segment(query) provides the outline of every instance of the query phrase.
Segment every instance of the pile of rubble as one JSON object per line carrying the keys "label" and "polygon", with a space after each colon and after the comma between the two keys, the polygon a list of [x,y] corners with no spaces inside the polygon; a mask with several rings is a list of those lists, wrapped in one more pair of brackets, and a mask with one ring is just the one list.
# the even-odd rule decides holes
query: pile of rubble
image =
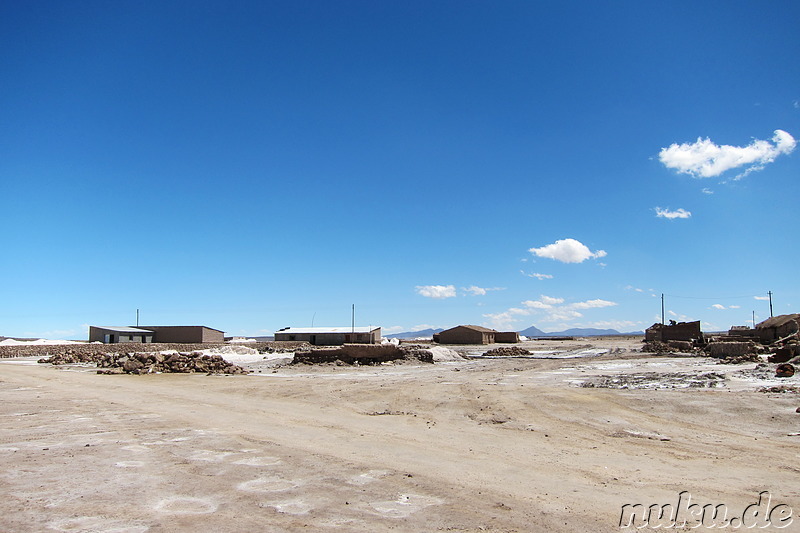
{"label": "pile of rubble", "polygon": [[146,350],[150,352],[173,350],[181,352],[190,352],[196,350],[222,347],[226,344],[217,343],[193,344],[171,343],[149,343],[145,344],[135,343],[120,343],[112,344],[90,343],[67,345],[33,345],[11,346],[0,346],[0,358],[42,357],[55,356],[91,356],[104,353],[115,353],[120,354],[138,350]]}
{"label": "pile of rubble", "polygon": [[688,373],[676,372],[670,373],[648,372],[634,374],[614,375],[603,375],[591,378],[581,382],[579,386],[585,388],[636,389],[648,389],[653,390],[690,388],[721,388],[726,386],[726,375],[717,372],[695,373]]}
{"label": "pile of rubble", "polygon": [[664,342],[657,340],[644,341],[641,351],[647,353],[663,354],[686,353],[696,353],[698,350],[691,341],[672,340]]}
{"label": "pile of rubble", "polygon": [[800,345],[796,339],[792,339],[784,344],[772,347],[770,350],[770,355],[768,359],[769,362],[777,363],[796,362],[800,361]]}
{"label": "pile of rubble", "polygon": [[745,354],[729,356],[721,358],[718,362],[720,364],[741,364],[755,362],[761,362],[762,358],[757,354],[759,353],[746,353]]}
{"label": "pile of rubble", "polygon": [[255,349],[260,353],[264,354],[287,353],[292,353],[298,351],[312,349],[312,345],[305,341],[267,341],[263,342],[259,342],[246,345]]}
{"label": "pile of rubble", "polygon": [[225,374],[247,374],[246,370],[241,367],[228,362],[219,355],[208,355],[198,351],[188,352],[176,352],[104,353],[93,353],[79,352],[71,353],[63,352],[47,358],[40,359],[38,363],[47,363],[57,365],[81,363],[93,363],[97,365],[99,374],[109,374],[190,373]]}
{"label": "pile of rubble", "polygon": [[495,348],[487,351],[482,355],[485,357],[510,357],[529,356],[533,354],[526,349],[515,346],[510,347],[501,347]]}
{"label": "pile of rubble", "polygon": [[392,344],[375,345],[357,344],[346,344],[340,347],[312,349],[295,352],[292,364],[336,364],[359,365],[374,365],[383,363],[407,361],[433,363],[433,352],[417,345],[399,346]]}

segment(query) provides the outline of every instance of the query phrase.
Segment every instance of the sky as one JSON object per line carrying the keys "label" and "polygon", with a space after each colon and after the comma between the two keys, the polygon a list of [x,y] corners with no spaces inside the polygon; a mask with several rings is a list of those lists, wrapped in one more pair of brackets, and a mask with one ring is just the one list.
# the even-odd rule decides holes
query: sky
{"label": "sky", "polygon": [[285,1],[52,1],[0,1],[0,336],[86,339],[88,325],[121,326],[140,325],[205,325],[234,335],[267,335],[282,327],[349,326],[353,307],[357,326],[382,326],[384,334],[471,323],[508,331],[535,326],[547,332],[583,326],[637,332],[660,320],[663,293],[666,319],[700,321],[707,332],[768,319],[770,291],[775,315],[800,311],[797,226],[800,167],[800,3],[791,1],[607,2],[297,0]]}

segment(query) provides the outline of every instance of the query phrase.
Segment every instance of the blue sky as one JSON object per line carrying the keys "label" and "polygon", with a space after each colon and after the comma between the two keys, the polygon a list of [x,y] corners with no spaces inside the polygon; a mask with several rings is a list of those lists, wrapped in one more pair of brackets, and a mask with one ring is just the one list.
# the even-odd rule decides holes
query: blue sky
{"label": "blue sky", "polygon": [[85,339],[87,325],[132,325],[140,308],[140,324],[203,324],[234,334],[267,334],[282,327],[349,325],[353,303],[359,325],[379,325],[389,332],[472,323],[505,329],[591,327],[639,330],[659,320],[663,292],[669,319],[702,321],[708,331],[768,318],[767,292],[772,290],[775,314],[800,311],[796,235],[800,124],[800,5],[796,2],[388,2],[364,1],[256,2],[4,2],[0,7],[0,244],[0,335]]}

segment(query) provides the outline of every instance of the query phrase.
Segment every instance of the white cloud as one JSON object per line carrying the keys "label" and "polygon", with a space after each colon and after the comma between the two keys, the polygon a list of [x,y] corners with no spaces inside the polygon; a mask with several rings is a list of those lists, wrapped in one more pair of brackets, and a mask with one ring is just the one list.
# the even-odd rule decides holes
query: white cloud
{"label": "white cloud", "polygon": [[754,296],[755,301],[756,300],[767,301],[770,299],[769,296]]}
{"label": "white cloud", "polygon": [[522,270],[520,272],[525,276],[541,280],[546,279],[553,279],[553,275],[538,273],[532,273],[528,274]]}
{"label": "white cloud", "polygon": [[700,191],[704,194],[709,195],[713,195],[714,193],[714,191],[709,188],[704,188]]}
{"label": "white cloud", "polygon": [[420,324],[413,326],[410,331],[419,331],[429,329],[437,329],[438,327],[433,325],[427,324]]}
{"label": "white cloud", "polygon": [[583,302],[579,302],[574,304],[570,304],[569,308],[570,307],[577,309],[581,309],[600,308],[614,306],[618,305],[617,303],[600,299],[595,299]]}
{"label": "white cloud", "polygon": [[540,297],[540,301],[541,301],[548,304],[560,304],[564,302],[563,298],[554,297],[550,297],[545,295],[541,295]]}
{"label": "white cloud", "polygon": [[570,321],[579,318],[583,316],[580,312],[565,308],[560,308],[548,314],[543,320],[545,322]]}
{"label": "white cloud", "polygon": [[717,145],[708,138],[704,139],[698,138],[696,142],[679,144],[675,143],[666,148],[662,148],[659,154],[659,160],[668,168],[675,169],[679,173],[685,173],[697,178],[716,177],[731,169],[745,167],[744,172],[733,179],[738,179],[752,172],[760,170],[767,164],[773,162],[779,155],[791,153],[796,146],[797,142],[790,134],[782,130],[775,130],[772,142],[756,139],[749,145],[742,147],[726,145]]}
{"label": "white cloud", "polygon": [[382,327],[382,333],[384,334],[388,334],[404,332],[405,330],[406,329],[402,326],[393,326],[389,327]]}
{"label": "white cloud", "polygon": [[456,296],[456,288],[452,285],[428,285],[426,286],[416,286],[415,288],[416,292],[422,296],[430,298],[439,299],[450,298]]}
{"label": "white cloud", "polygon": [[720,304],[714,304],[710,307],[714,309],[722,310],[726,309],[726,307]]}
{"label": "white cloud", "polygon": [[462,288],[462,290],[470,293],[475,296],[479,296],[486,295],[490,291],[494,291],[505,290],[501,287],[487,288],[483,288],[473,285],[473,286]]}
{"label": "white cloud", "polygon": [[616,306],[618,303],[600,299],[596,299],[579,302],[564,304],[564,299],[560,298],[541,295],[539,299],[522,301],[523,308],[513,307],[501,313],[487,314],[482,315],[490,320],[492,327],[512,328],[515,323],[521,322],[519,317],[537,315],[540,322],[568,322],[584,316],[578,310],[592,309]]}
{"label": "white cloud", "polygon": [[514,324],[520,321],[514,317],[515,313],[511,312],[513,310],[509,310],[501,313],[491,314],[485,314],[482,316],[490,320],[483,324],[489,327],[500,330],[514,330]]}
{"label": "white cloud", "polygon": [[688,211],[682,208],[672,211],[668,209],[663,209],[659,207],[654,207],[657,217],[672,219],[681,218],[685,219],[691,217],[691,212]]}
{"label": "white cloud", "polygon": [[548,309],[552,308],[552,305],[540,301],[528,300],[521,303],[528,308],[535,309]]}
{"label": "white cloud", "polygon": [[580,242],[571,238],[558,240],[554,243],[538,248],[530,248],[529,252],[539,257],[549,258],[566,263],[580,263],[591,258],[600,258],[607,255],[606,251],[600,250],[592,253],[589,248]]}
{"label": "white cloud", "polygon": [[487,293],[487,289],[475,286],[471,286],[467,288],[462,288],[462,290],[469,292],[470,292],[474,295],[484,295]]}
{"label": "white cloud", "polygon": [[731,305],[727,307],[729,308],[727,309],[739,309],[742,307],[738,305]]}

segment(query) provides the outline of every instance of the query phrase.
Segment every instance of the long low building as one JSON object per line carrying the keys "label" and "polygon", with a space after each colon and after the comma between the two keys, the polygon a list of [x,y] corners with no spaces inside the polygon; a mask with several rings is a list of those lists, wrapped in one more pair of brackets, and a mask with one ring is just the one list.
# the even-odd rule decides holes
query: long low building
{"label": "long low building", "polygon": [[224,332],[204,326],[152,326],[130,327],[105,327],[89,326],[89,341],[107,343],[167,343],[186,344],[209,343],[224,343]]}
{"label": "long low building", "polygon": [[299,328],[287,327],[275,332],[274,336],[276,341],[303,341],[315,345],[335,346],[347,343],[362,344],[379,344],[381,340],[381,327],[323,327]]}
{"label": "long low building", "polygon": [[460,325],[438,333],[433,336],[434,342],[445,344],[483,344],[506,343],[516,343],[520,342],[519,332],[498,332],[496,330],[474,325]]}

